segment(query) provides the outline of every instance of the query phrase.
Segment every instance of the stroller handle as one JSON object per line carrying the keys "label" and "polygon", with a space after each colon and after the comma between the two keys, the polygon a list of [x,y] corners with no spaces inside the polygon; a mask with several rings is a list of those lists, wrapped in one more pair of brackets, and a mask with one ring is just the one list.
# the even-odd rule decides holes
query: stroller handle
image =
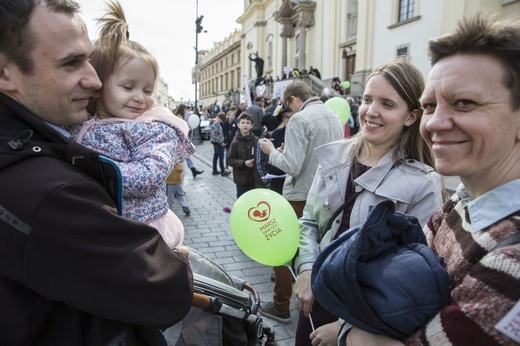
{"label": "stroller handle", "polygon": [[193,299],[192,306],[203,309],[204,311],[212,313],[216,313],[220,311],[222,304],[218,299],[207,296],[203,294],[195,293],[193,295]]}
{"label": "stroller handle", "polygon": [[258,293],[256,289],[252,286],[245,282],[244,281],[243,288],[251,293],[253,297],[252,305],[251,309],[251,313],[256,314],[259,306],[260,306],[260,298]]}

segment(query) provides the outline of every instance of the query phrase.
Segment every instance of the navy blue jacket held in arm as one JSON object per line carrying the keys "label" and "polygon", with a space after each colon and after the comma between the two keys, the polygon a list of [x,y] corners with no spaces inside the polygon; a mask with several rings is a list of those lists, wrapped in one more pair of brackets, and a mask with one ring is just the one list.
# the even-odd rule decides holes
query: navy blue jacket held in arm
{"label": "navy blue jacket held in arm", "polygon": [[325,309],[356,327],[368,332],[402,340],[413,333],[416,329],[423,325],[451,300],[447,271],[441,266],[441,260],[426,244],[426,240],[418,221],[415,217],[395,212],[394,202],[387,200],[376,205],[371,212],[365,224],[351,228],[327,246],[319,256],[313,266],[311,279],[313,292],[317,300]]}

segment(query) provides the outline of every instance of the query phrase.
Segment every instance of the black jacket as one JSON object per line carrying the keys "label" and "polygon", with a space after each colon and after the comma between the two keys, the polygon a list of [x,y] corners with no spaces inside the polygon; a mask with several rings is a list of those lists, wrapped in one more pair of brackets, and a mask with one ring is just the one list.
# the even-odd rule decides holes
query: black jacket
{"label": "black jacket", "polygon": [[165,328],[181,320],[190,308],[193,294],[192,273],[186,256],[176,251],[171,251],[154,228],[119,216],[117,212],[117,204],[120,182],[112,165],[103,163],[103,158],[64,137],[21,105],[0,93],[0,199],[0,304],[2,311],[0,322],[0,345],[136,345],[136,325],[157,328]]}
{"label": "black jacket", "polygon": [[256,143],[258,142],[258,137],[251,132],[250,134],[244,137],[239,130],[237,132],[234,139],[231,144],[227,158],[227,165],[233,167],[233,177],[235,184],[240,186],[255,185],[257,186],[262,185],[261,181],[256,169],[256,164],[254,163],[252,168],[250,168],[245,165],[245,161],[255,158]]}

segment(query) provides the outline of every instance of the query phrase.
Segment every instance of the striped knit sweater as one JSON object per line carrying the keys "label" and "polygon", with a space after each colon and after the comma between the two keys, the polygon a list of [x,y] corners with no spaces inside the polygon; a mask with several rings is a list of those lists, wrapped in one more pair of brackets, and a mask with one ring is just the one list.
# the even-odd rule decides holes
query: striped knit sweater
{"label": "striped knit sweater", "polygon": [[434,214],[425,229],[429,244],[444,260],[444,265],[449,274],[452,302],[446,306],[428,323],[420,330],[405,341],[406,345],[519,345],[493,327],[513,308],[520,298],[520,245],[503,247],[488,253],[497,243],[520,230],[520,210],[513,214],[478,232],[472,234],[470,220],[467,207],[456,193],[450,200]]}

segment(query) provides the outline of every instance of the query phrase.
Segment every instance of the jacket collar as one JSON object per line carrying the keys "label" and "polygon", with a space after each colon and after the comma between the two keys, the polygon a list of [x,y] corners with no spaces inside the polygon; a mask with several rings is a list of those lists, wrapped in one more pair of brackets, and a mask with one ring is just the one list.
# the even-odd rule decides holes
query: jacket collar
{"label": "jacket collar", "polygon": [[253,132],[250,132],[247,136],[243,136],[241,132],[239,131],[238,130],[235,136],[235,138],[239,139],[248,140],[252,139],[255,136]]}
{"label": "jacket collar", "polygon": [[383,180],[394,167],[395,163],[393,159],[393,156],[396,149],[394,147],[379,160],[378,164],[370,169],[370,174],[366,174],[362,175],[355,180],[357,184],[356,190],[359,191],[360,190],[359,186],[373,193],[376,190]]}
{"label": "jacket collar", "polygon": [[[354,148],[354,140],[341,140],[326,144],[317,148],[316,153],[323,171],[327,171],[330,169],[336,168],[339,166],[350,166]],[[363,174],[355,180],[356,184],[356,191],[360,191],[362,187],[370,192],[374,192],[394,166],[393,156],[396,149],[393,146],[390,151],[381,158],[376,166],[370,169],[370,174]]]}
{"label": "jacket collar", "polygon": [[52,127],[25,107],[4,94],[0,93],[0,140],[0,170],[30,157],[37,157],[48,156],[64,161],[76,167],[92,177],[102,185],[120,208],[121,183],[119,169],[116,164],[85,147],[65,137]]}
{"label": "jacket collar", "polygon": [[308,106],[314,104],[323,104],[319,97],[315,96],[311,97],[304,102],[301,107],[300,110],[301,111],[307,107]]}
{"label": "jacket collar", "polygon": [[[69,140],[63,136],[57,131],[51,127],[44,121],[18,102],[2,93],[0,93],[0,113],[4,116],[10,118],[11,124],[15,126],[12,129],[34,129],[34,138],[36,138],[62,144],[69,142]],[[11,133],[11,136],[18,134]],[[7,131],[12,130],[10,129],[4,129]],[[4,133],[0,132],[3,137]]]}

